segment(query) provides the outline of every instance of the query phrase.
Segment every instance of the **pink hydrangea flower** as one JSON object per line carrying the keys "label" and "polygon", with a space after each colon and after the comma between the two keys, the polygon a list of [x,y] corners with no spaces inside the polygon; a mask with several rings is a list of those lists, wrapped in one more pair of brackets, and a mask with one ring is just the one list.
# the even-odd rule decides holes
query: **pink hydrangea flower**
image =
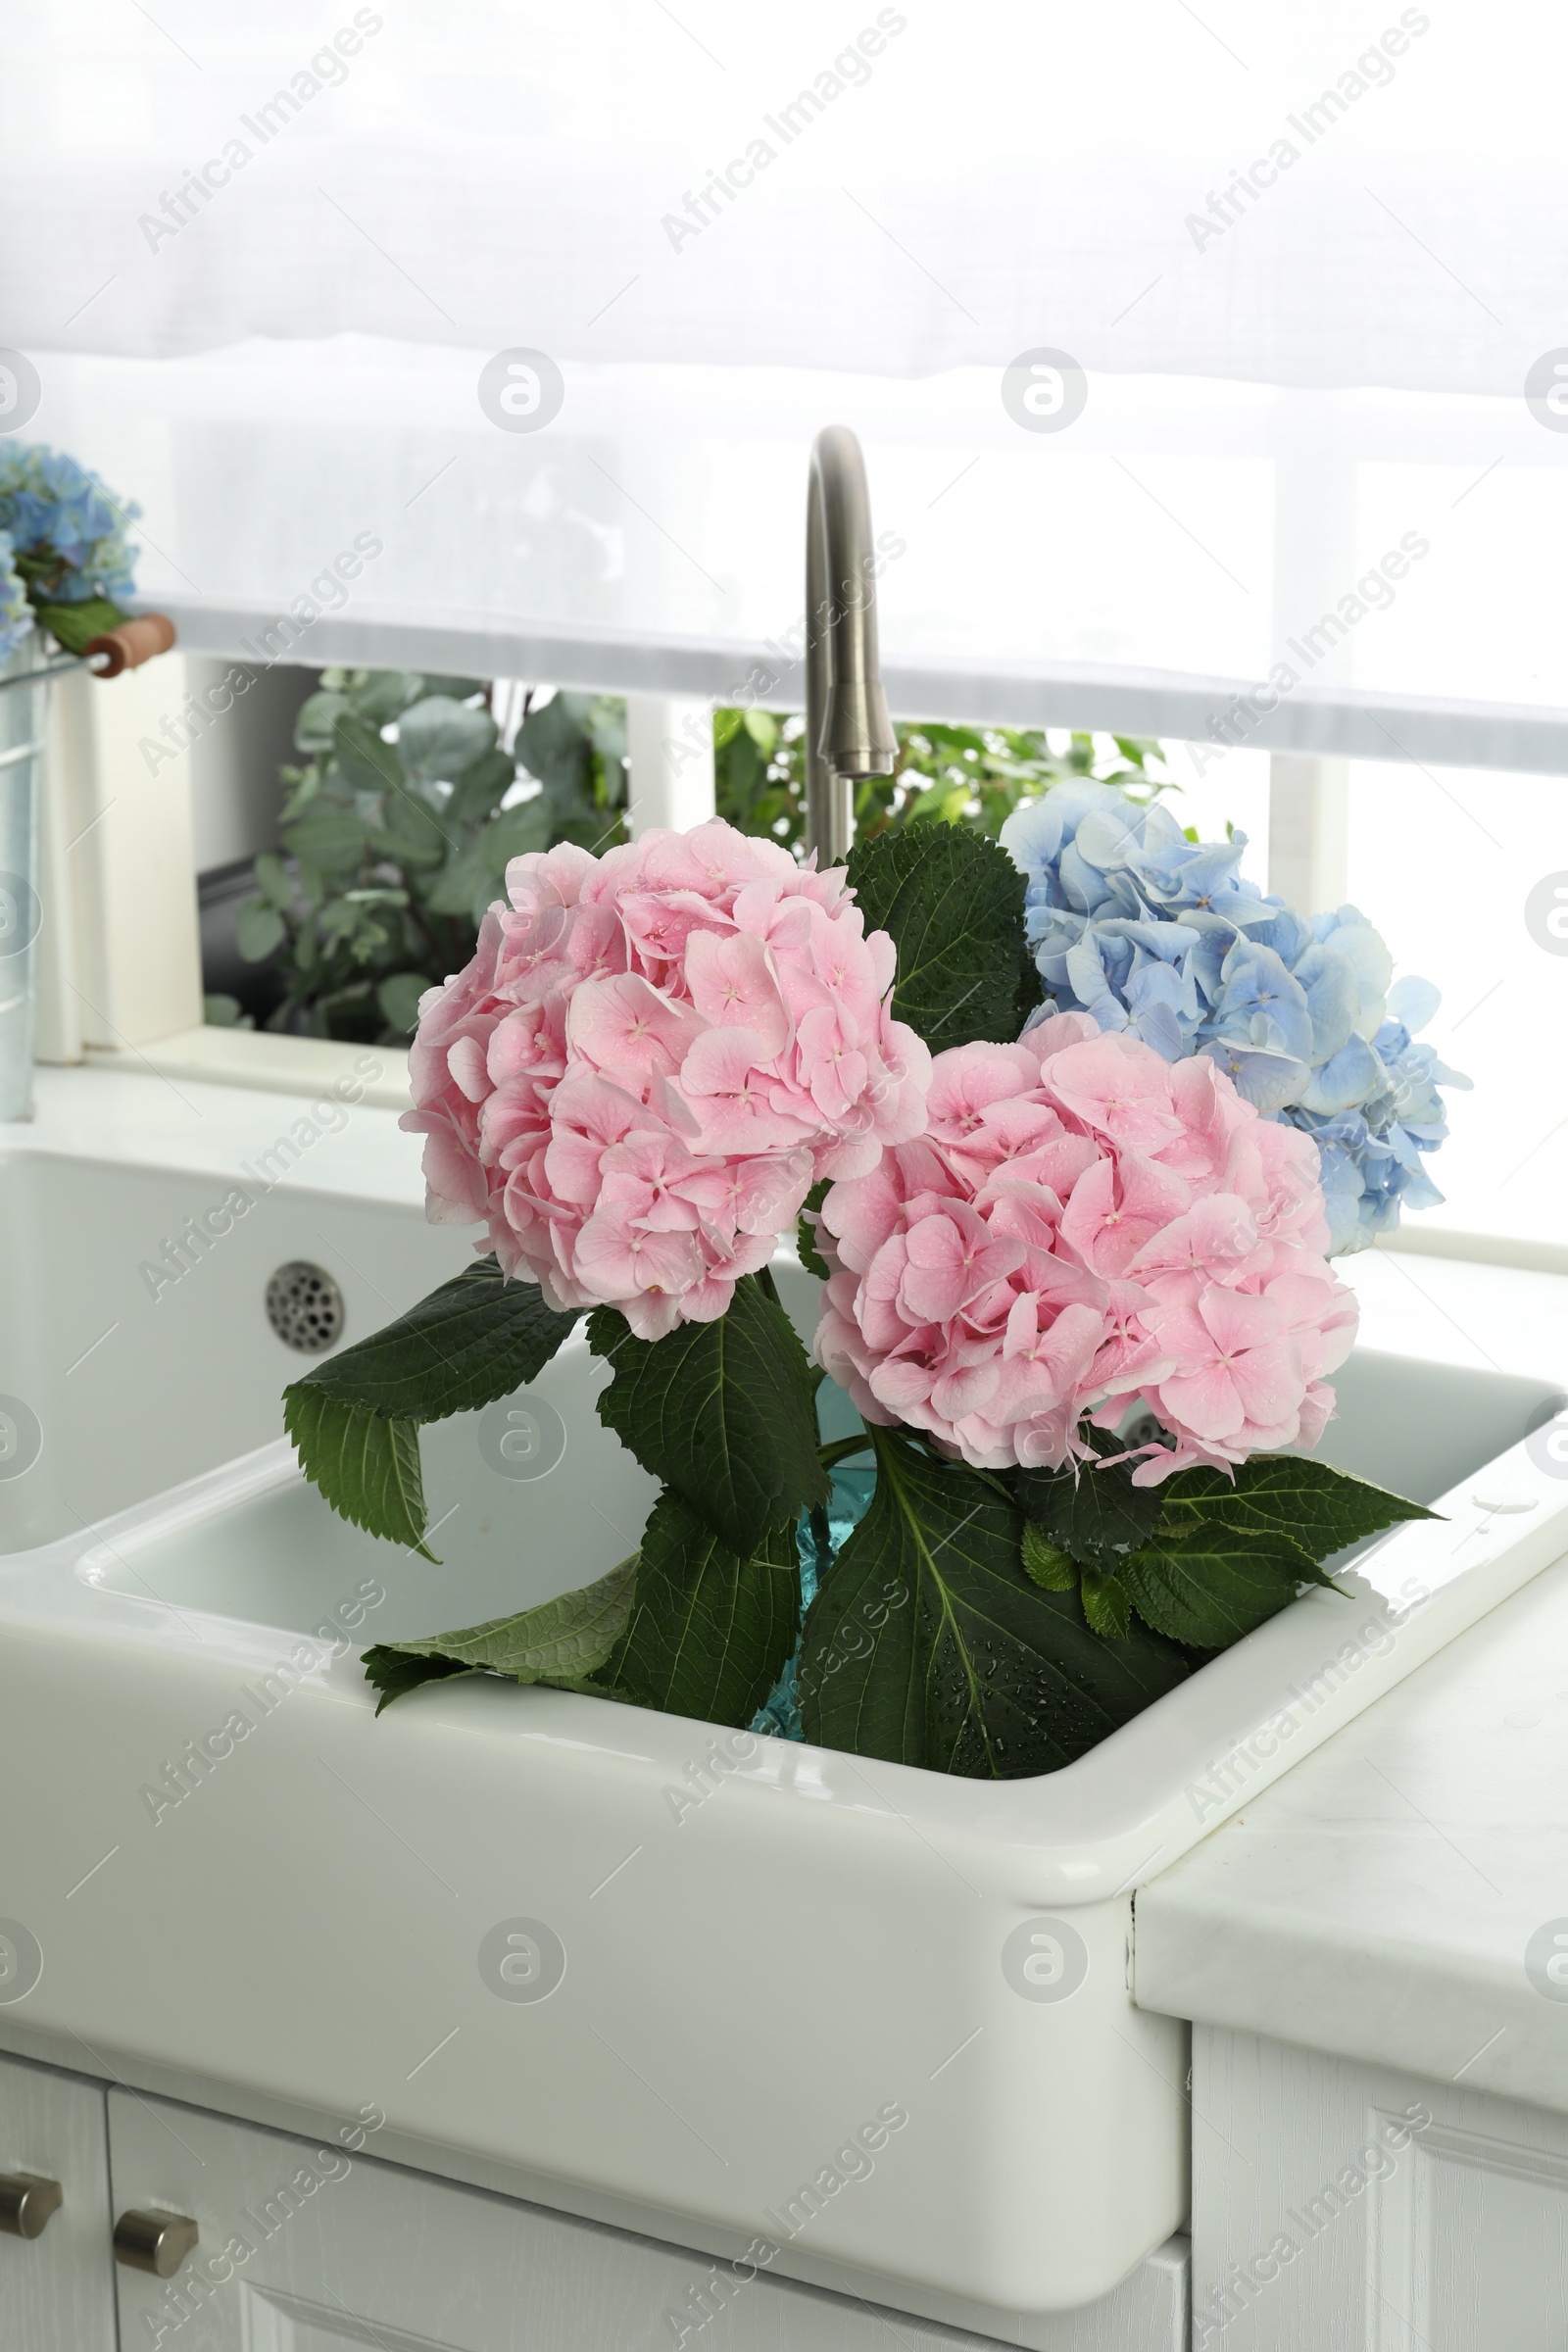
{"label": "pink hydrangea flower", "polygon": [[1108,1429],[1141,1400],[1178,1442],[1142,1459],[1133,1479],[1148,1486],[1192,1463],[1237,1464],[1258,1449],[1315,1443],[1334,1406],[1325,1377],[1346,1359],[1355,1332],[1354,1297],[1331,1274],[1317,1147],[1298,1129],[1263,1120],[1208,1058],[1168,1063],[1145,1045],[1075,1012],[1048,1018],[1014,1046],[976,1044],[941,1053],[932,1068],[926,1134],[890,1150],[873,1169],[835,1182],[824,1202],[822,1246],[832,1269],[816,1336],[816,1355],[870,1422],[906,1422],[977,1466],[1058,1465],[1089,1450],[1080,1429],[1086,1413]]}
{"label": "pink hydrangea flower", "polygon": [[764,1265],[818,1177],[859,1178],[923,1127],[932,1057],[919,1038],[888,1012],[896,956],[887,933],[866,934],[843,870],[804,871],[783,849],[713,820],[682,835],[656,830],[598,858],[571,845],[515,858],[507,869],[508,900],[487,912],[471,963],[423,999],[410,1065],[416,1107],[401,1123],[423,1134],[428,1217],[483,1225],[504,1271],[535,1278],[559,1310],[614,1304],[645,1339],[724,1313],[739,1276]]}

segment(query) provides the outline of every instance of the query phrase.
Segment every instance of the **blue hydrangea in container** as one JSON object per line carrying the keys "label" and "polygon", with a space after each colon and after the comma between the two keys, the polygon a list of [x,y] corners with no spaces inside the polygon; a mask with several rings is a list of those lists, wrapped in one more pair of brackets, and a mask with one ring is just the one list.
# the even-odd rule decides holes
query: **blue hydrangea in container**
{"label": "blue hydrangea in container", "polygon": [[1357,1250],[1397,1225],[1402,1205],[1425,1208],[1443,1200],[1424,1163],[1448,1132],[1441,1088],[1470,1086],[1416,1038],[1441,1002],[1435,986],[1411,976],[1392,985],[1394,960],[1380,933],[1351,906],[1305,918],[1240,873],[1248,836],[1194,843],[1161,805],[1140,806],[1113,786],[1087,780],[1058,787],[1009,816],[1000,838],[1026,879],[1027,941],[1048,994],[1029,1027],[1055,1011],[1085,1010],[1105,1030],[1132,1033],[1172,1062],[1200,1053],[1214,1058],[1261,1114],[1304,1129],[1318,1145],[1334,1252]]}
{"label": "blue hydrangea in container", "polygon": [[[42,917],[38,894],[38,838],[44,757],[44,719],[48,681],[62,670],[86,666],[106,678],[172,643],[172,626],[159,615],[130,621],[115,599],[131,593],[135,553],[125,535],[139,509],[117,501],[98,476],[75,460],[46,447],[0,442],[0,1122],[30,1117],[34,1030],[35,945]],[[50,638],[65,657],[52,656]]]}
{"label": "blue hydrangea in container", "polygon": [[90,641],[125,620],[117,600],[133,592],[136,550],[127,542],[128,527],[141,512],[133,502],[118,502],[97,474],[70,456],[41,445],[0,445],[0,658],[11,651],[29,630],[34,615],[70,654],[81,655]]}

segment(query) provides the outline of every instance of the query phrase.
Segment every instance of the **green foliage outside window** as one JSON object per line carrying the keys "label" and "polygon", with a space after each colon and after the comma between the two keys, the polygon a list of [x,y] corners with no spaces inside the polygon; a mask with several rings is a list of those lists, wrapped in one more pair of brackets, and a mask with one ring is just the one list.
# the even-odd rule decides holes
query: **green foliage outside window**
{"label": "green foliage outside window", "polygon": [[536,709],[529,697],[512,751],[503,750],[483,681],[399,672],[330,669],[300,711],[294,739],[304,764],[283,767],[282,857],[267,854],[255,861],[256,896],[238,909],[238,947],[247,961],[274,960],[287,992],[267,1027],[353,1041],[402,1043],[412,1034],[422,992],[467,961],[483,911],[502,892],[509,859],[565,839],[600,852],[622,838],[626,790],[624,704],[616,699],[559,693]]}
{"label": "green foliage outside window", "polygon": [[[897,725],[898,760],[893,775],[859,780],[856,788],[857,831],[864,838],[925,819],[963,825],[995,838],[1015,807],[1069,779],[1091,777],[1112,783],[1142,802],[1172,786],[1160,745],[1150,739],[1072,733],[1065,751],[1053,751],[1044,731],[918,722]],[[715,770],[718,813],[743,831],[769,836],[800,852],[804,838],[805,793],[804,717],[722,708],[714,713]]]}
{"label": "green foliage outside window", "polygon": [[[625,702],[563,691],[537,706],[530,694],[511,751],[503,748],[484,681],[391,671],[329,669],[299,713],[295,739],[303,763],[283,767],[282,854],[255,861],[256,896],[238,908],[237,945],[247,961],[274,963],[286,993],[266,1026],[324,1038],[399,1045],[413,1035],[420,994],[467,961],[484,909],[502,894],[509,859],[567,840],[599,853],[626,836]],[[857,785],[858,828],[866,837],[932,820],[995,836],[1013,808],[1071,778],[1101,778],[1145,801],[1171,787],[1160,745],[1147,739],[1072,733],[1064,750],[1053,750],[1044,731],[917,723],[899,725],[896,773]],[[714,715],[716,812],[744,832],[769,837],[804,855],[804,720],[801,715],[719,708]],[[235,1019],[233,1000],[209,999],[208,1019]]]}

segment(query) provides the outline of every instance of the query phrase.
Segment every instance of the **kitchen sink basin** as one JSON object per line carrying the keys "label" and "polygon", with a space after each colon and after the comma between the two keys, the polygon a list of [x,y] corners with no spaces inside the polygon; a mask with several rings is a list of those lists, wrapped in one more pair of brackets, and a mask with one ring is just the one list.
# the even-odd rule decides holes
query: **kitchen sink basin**
{"label": "kitchen sink basin", "polygon": [[315,1267],[330,1286],[313,1290],[304,1276],[277,1307],[278,1320],[314,1342],[299,1307],[336,1292],[337,1346],[376,1328],[469,1261],[469,1237],[424,1223],[416,1152],[396,1133],[394,1114],[325,1097],[319,1103],[195,1085],[168,1097],[155,1079],[41,1071],[40,1111],[91,1100],[94,1113],[74,1136],[57,1120],[0,1131],[0,1554],[34,1546],[90,1524],[258,1446],[277,1432],[279,1391],[317,1358],[290,1347],[268,1320],[268,1283],[286,1266]]}
{"label": "kitchen sink basin", "polygon": [[[657,2235],[765,2261],[787,2274],[1034,2343],[1046,2315],[1092,2304],[1183,2224],[1187,2207],[1186,2028],[1137,2008],[1128,1986],[1135,1891],[1294,1761],[1568,1547],[1568,1485],[1522,1441],[1559,1401],[1548,1382],[1357,1351],[1323,1451],[1443,1508],[1444,1520],[1396,1529],[1355,1562],[1351,1595],[1314,1590],[1065,1771],[1000,1786],[961,1781],[570,1694],[474,1679],[424,1686],[377,1722],[357,1654],[371,1642],[462,1626],[589,1580],[633,1549],[652,1488],[593,1410],[605,1370],[575,1337],[527,1393],[425,1433],[435,1565],[360,1534],[326,1510],[279,1442],[0,1567],[0,1771],[40,1794],[9,1819],[0,1912],[24,1930],[24,1989],[0,1999],[0,2028],[126,2066],[347,2114],[375,2099],[394,2131],[481,2159],[498,2184]],[[409,1216],[291,1199],[271,1240],[209,1258],[188,1279],[194,1361],[169,1376],[208,1438],[276,1409],[248,1354],[243,1402],[215,1397],[224,1310],[256,1316],[257,1288],[276,1250],[331,1246],[399,1305],[451,1267],[420,1258]],[[775,1268],[793,1314],[809,1324],[814,1286],[787,1257]],[[298,1359],[267,1358],[271,1395]]]}

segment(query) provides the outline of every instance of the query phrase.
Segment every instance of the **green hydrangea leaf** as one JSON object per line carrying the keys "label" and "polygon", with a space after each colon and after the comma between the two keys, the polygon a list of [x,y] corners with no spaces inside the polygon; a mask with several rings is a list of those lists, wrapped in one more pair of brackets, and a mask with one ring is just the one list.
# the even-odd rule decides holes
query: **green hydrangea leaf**
{"label": "green hydrangea leaf", "polygon": [[633,1703],[705,1721],[747,1727],[771,1690],[797,1643],[801,1601],[799,1557],[793,1522],[768,1531],[745,1558],[731,1549],[678,1496],[666,1492],[656,1504],[644,1532],[634,1598],[624,1636],[598,1675],[599,1687]]}
{"label": "green hydrangea leaf", "polygon": [[868,932],[878,928],[889,932],[899,953],[893,1010],[934,1050],[1014,1035],[1026,881],[1005,852],[980,834],[947,823],[919,823],[859,842],[849,855],[848,873]]}
{"label": "green hydrangea leaf", "polygon": [[827,1496],[830,1483],[818,1459],[813,1388],[803,1347],[782,1308],[754,1274],[737,1282],[729,1310],[713,1323],[682,1322],[657,1343],[636,1339],[618,1311],[601,1307],[588,1321],[590,1346],[612,1366],[613,1378],[599,1396],[598,1413],[646,1469],[676,1493],[734,1552],[747,1557],[777,1527]]}
{"label": "green hydrangea leaf", "polygon": [[397,1698],[425,1683],[455,1676],[472,1674],[476,1669],[445,1656],[411,1654],[390,1645],[378,1645],[364,1653],[362,1660],[369,1683],[380,1693],[375,1711],[377,1716]]}
{"label": "green hydrangea leaf", "polygon": [[489,1670],[526,1685],[543,1682],[573,1688],[596,1675],[621,1640],[631,1616],[639,1563],[635,1553],[596,1582],[516,1614],[415,1641],[378,1645],[365,1658],[377,1664],[369,1679],[383,1691],[382,1706],[430,1674],[413,1675],[392,1661],[403,1659],[426,1661],[441,1672]]}
{"label": "green hydrangea leaf", "polygon": [[310,1389],[383,1414],[424,1422],[478,1408],[507,1396],[535,1377],[554,1356],[579,1317],[551,1309],[535,1282],[505,1279],[493,1253],[475,1262],[392,1322],[319,1364],[287,1394]]}
{"label": "green hydrangea leaf", "polygon": [[1318,1562],[1399,1522],[1441,1517],[1427,1507],[1308,1456],[1259,1454],[1238,1467],[1233,1480],[1217,1469],[1196,1468],[1175,1474],[1159,1491],[1172,1517],[1198,1517],[1216,1526],[1287,1536]]}
{"label": "green hydrangea leaf", "polygon": [[308,1380],[292,1385],[284,1394],[284,1423],[304,1470],[337,1513],[372,1535],[404,1545],[433,1560],[423,1542],[426,1518],[416,1421],[384,1415],[346,1401]]}
{"label": "green hydrangea leaf", "polygon": [[970,1777],[1004,1780],[1047,1772],[1068,1764],[1185,1678],[1192,1666],[1179,1649],[1137,1624],[1113,1643],[1092,1631],[1076,1592],[1042,1590],[1023,1570],[1021,1515],[1003,1483],[962,1465],[937,1461],[899,1431],[877,1428],[868,1432],[877,1456],[877,1481],[870,1508],[849,1539],[807,1615],[797,1684],[807,1738],[823,1745]]}
{"label": "green hydrangea leaf", "polygon": [[819,1235],[816,1221],[831,1184],[831,1179],[821,1179],[810,1188],[799,1216],[797,1230],[798,1252],[805,1269],[819,1280],[830,1280],[830,1270],[820,1253],[817,1246]]}
{"label": "green hydrangea leaf", "polygon": [[1161,1635],[1195,1648],[1219,1649],[1230,1646],[1293,1600],[1301,1582],[1331,1582],[1300,1546],[1279,1532],[1182,1520],[1162,1526],[1155,1536],[1118,1565],[1117,1574],[1139,1614]]}
{"label": "green hydrangea leaf", "polygon": [[493,1255],[472,1265],[389,1325],[323,1362],[284,1392],[284,1421],[304,1470],[335,1511],[369,1532],[428,1553],[422,1542],[426,1521],[418,1440],[419,1424],[494,1402],[534,1378],[557,1350],[578,1318],[550,1310],[536,1285],[505,1281]]}
{"label": "green hydrangea leaf", "polygon": [[1051,1540],[1035,1522],[1026,1519],[1023,1525],[1021,1554],[1026,1573],[1042,1589],[1054,1592],[1069,1592],[1079,1588],[1080,1568],[1070,1555]]}
{"label": "green hydrangea leaf", "polygon": [[1086,1618],[1094,1632],[1102,1638],[1122,1640],[1128,1637],[1131,1605],[1126,1587],[1118,1577],[1086,1566],[1081,1573],[1080,1593]]}
{"label": "green hydrangea leaf", "polygon": [[[1127,1468],[1087,1461],[1058,1471],[1020,1470],[1016,1477],[1019,1501],[1028,1517],[1074,1560],[1109,1570],[1152,1535],[1162,1517],[1162,1489],[1134,1487]],[[1091,1442],[1119,1444],[1091,1431]]]}

